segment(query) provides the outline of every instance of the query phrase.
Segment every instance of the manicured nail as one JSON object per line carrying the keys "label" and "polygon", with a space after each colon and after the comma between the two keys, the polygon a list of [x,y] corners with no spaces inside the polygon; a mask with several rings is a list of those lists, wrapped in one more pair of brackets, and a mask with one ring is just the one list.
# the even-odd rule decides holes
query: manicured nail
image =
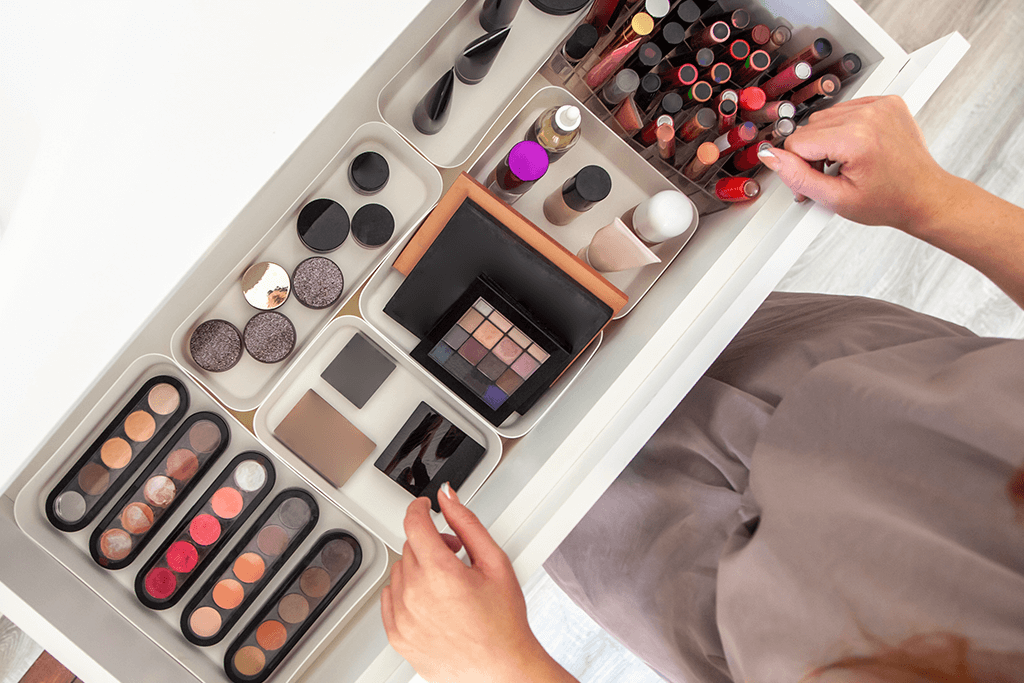
{"label": "manicured nail", "polygon": [[440,488],[439,491],[444,495],[451,501],[457,501],[451,488],[449,482],[445,482]]}
{"label": "manicured nail", "polygon": [[758,151],[757,156],[765,166],[772,170],[776,170],[781,162],[778,156],[774,154],[772,150],[768,148],[763,148]]}

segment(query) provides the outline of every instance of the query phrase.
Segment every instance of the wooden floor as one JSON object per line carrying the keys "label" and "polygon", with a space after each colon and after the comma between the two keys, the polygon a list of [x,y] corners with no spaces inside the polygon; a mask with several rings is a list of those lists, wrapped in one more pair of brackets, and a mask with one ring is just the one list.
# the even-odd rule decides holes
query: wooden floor
{"label": "wooden floor", "polygon": [[[1019,0],[858,0],[874,19],[909,52],[957,29],[974,46],[918,117],[934,155],[944,167],[1019,205],[1024,205],[1024,40],[1024,4]],[[983,335],[1024,337],[1024,313],[979,273],[953,258],[890,229],[864,227],[839,219],[832,221],[780,284],[780,289],[863,295],[883,299],[957,322]],[[531,623],[545,647],[583,682],[643,683],[661,680],[590,620],[540,571],[525,584]],[[0,620],[0,683],[72,682],[78,680],[50,658],[5,617]]]}

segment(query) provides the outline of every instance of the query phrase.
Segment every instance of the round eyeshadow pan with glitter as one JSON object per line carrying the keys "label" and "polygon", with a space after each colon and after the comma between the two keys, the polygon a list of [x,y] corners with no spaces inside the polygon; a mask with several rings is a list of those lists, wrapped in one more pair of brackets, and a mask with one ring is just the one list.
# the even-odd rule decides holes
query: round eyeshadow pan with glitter
{"label": "round eyeshadow pan with glitter", "polygon": [[104,556],[112,560],[122,560],[131,552],[133,545],[130,535],[126,531],[119,529],[110,529],[103,533],[100,539],[100,549]]}
{"label": "round eyeshadow pan with glitter", "polygon": [[350,165],[348,174],[351,185],[358,193],[365,195],[375,194],[384,188],[388,182],[390,173],[388,163],[382,155],[373,151],[364,151],[355,157]]}
{"label": "round eyeshadow pan with glitter", "polygon": [[157,567],[146,574],[145,583],[147,591],[150,595],[157,599],[165,599],[171,595],[175,589],[177,581],[175,575],[168,569]]}
{"label": "round eyeshadow pan with glitter", "polygon": [[347,212],[339,203],[327,198],[318,198],[309,202],[301,209],[297,219],[297,231],[300,239],[306,247],[315,252],[326,253],[333,251],[342,245],[348,236],[350,228],[350,220]]}
{"label": "round eyeshadow pan with glitter", "polygon": [[177,541],[168,548],[166,555],[166,560],[169,568],[177,572],[182,573],[191,571],[196,565],[198,561],[198,553],[195,547],[190,543],[186,541]]}
{"label": "round eyeshadow pan with glitter", "polygon": [[267,471],[261,464],[253,460],[249,460],[241,463],[235,468],[233,475],[234,481],[242,491],[251,492],[260,489],[265,483],[267,479]]}
{"label": "round eyeshadow pan with glitter", "polygon": [[153,387],[148,394],[148,403],[151,410],[155,413],[162,416],[169,415],[175,411],[180,404],[180,396],[178,391],[173,385],[162,383]]}
{"label": "round eyeshadow pan with glitter", "polygon": [[253,358],[260,362],[269,364],[279,362],[288,356],[293,349],[296,341],[296,331],[290,320],[285,316],[275,311],[269,311],[256,314],[250,319],[244,328],[243,335],[245,348]]}
{"label": "round eyeshadow pan with glitter", "polygon": [[219,319],[212,319],[201,323],[190,336],[189,343],[189,351],[193,360],[201,369],[211,372],[222,372],[233,368],[241,358],[242,352],[242,336],[237,327],[227,321]]}
{"label": "round eyeshadow pan with glitter", "polygon": [[310,257],[297,265],[292,275],[292,281],[293,291],[298,301],[308,308],[321,309],[331,306],[340,298],[344,289],[344,278],[341,270],[332,260],[322,257]]}
{"label": "round eyeshadow pan with glitter", "polygon": [[143,490],[144,498],[152,505],[159,508],[164,508],[174,500],[176,492],[176,486],[170,478],[162,475],[157,475],[146,481]]}
{"label": "round eyeshadow pan with glitter", "polygon": [[138,502],[133,502],[126,506],[121,514],[120,519],[123,528],[129,533],[135,535],[142,534],[148,531],[152,527],[154,520],[153,510],[148,505]]}
{"label": "round eyeshadow pan with glitter", "polygon": [[283,305],[288,298],[291,290],[291,281],[286,270],[279,265],[268,261],[253,264],[242,274],[241,285],[244,298],[250,305],[259,310],[273,310]]}
{"label": "round eyeshadow pan with glitter", "polygon": [[395,220],[390,210],[379,204],[368,204],[358,209],[352,218],[351,229],[354,240],[359,246],[369,249],[376,249],[386,244],[394,234],[395,226]]}
{"label": "round eyeshadow pan with glitter", "polygon": [[166,461],[166,469],[167,475],[177,482],[182,483],[188,482],[198,472],[199,466],[199,460],[194,452],[186,448],[178,448],[170,453]]}

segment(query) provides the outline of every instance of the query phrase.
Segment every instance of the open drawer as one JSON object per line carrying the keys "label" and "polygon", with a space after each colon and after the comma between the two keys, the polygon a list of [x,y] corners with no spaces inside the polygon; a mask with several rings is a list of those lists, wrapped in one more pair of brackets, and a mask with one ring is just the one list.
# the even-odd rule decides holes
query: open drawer
{"label": "open drawer", "polygon": [[[571,388],[529,434],[505,441],[501,461],[469,503],[511,557],[521,579],[533,573],[612,481],[763,300],[831,216],[817,206],[794,204],[786,187],[766,175],[760,200],[705,216],[690,243],[630,313],[607,329],[600,350]],[[169,354],[172,333],[265,234],[251,226],[269,226],[287,211],[361,124],[383,120],[377,109],[377,95],[462,4],[462,0],[433,0],[407,27],[394,44],[349,91],[216,240],[209,238],[210,249],[110,364],[34,456],[23,455],[28,464],[0,502],[0,540],[8,558],[0,566],[0,609],[83,679],[90,681],[177,681],[193,679],[167,648],[155,643],[27,536],[14,517],[14,500],[136,358],[149,353]],[[913,111],[920,107],[962,55],[967,45],[955,34],[908,56],[851,0],[761,0],[796,26],[807,25],[827,30],[846,49],[863,53],[867,67],[845,96],[887,93],[905,94]],[[297,678],[304,681],[408,681],[414,673],[387,645],[376,604],[379,582],[370,596],[349,614],[320,653]],[[517,92],[508,94],[508,103],[460,167],[439,169],[446,187],[459,171],[469,168],[526,102],[550,81],[536,74]],[[727,0],[725,7],[754,6],[745,0]]]}

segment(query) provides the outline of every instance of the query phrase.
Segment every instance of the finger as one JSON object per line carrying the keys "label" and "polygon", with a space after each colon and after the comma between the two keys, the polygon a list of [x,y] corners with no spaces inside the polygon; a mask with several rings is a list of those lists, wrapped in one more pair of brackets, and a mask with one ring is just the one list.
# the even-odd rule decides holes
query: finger
{"label": "finger", "polygon": [[409,505],[404,521],[404,527],[407,538],[407,543],[413,552],[419,565],[436,565],[445,563],[458,562],[436,528],[430,514],[431,501],[426,498],[418,498]]}
{"label": "finger", "polygon": [[473,565],[497,566],[504,562],[506,558],[504,553],[475,514],[461,503],[451,486],[446,482],[441,488],[437,497],[442,513],[450,526],[462,542]]}
{"label": "finger", "polygon": [[832,162],[844,162],[849,161],[848,156],[850,141],[849,135],[843,133],[844,125],[827,126],[802,127],[785,139],[783,149],[796,155],[810,162],[822,160],[828,160]]}
{"label": "finger", "polygon": [[405,583],[403,560],[400,560],[391,566],[390,579],[390,584],[393,603],[398,604],[403,602]]}
{"label": "finger", "polygon": [[765,165],[777,173],[784,183],[793,191],[796,201],[802,201],[804,197],[812,199],[830,208],[836,205],[838,199],[845,187],[843,180],[820,172],[798,155],[776,148],[759,153],[759,157]]}
{"label": "finger", "polygon": [[395,620],[391,586],[385,586],[382,591],[381,596],[381,612],[382,620],[387,637],[393,647],[397,639],[398,632]]}
{"label": "finger", "polygon": [[402,559],[407,562],[411,566],[418,566],[419,564],[414,551],[407,540],[403,546],[402,555]]}
{"label": "finger", "polygon": [[442,533],[442,538],[453,553],[458,553],[464,546],[457,536],[446,533]]}

